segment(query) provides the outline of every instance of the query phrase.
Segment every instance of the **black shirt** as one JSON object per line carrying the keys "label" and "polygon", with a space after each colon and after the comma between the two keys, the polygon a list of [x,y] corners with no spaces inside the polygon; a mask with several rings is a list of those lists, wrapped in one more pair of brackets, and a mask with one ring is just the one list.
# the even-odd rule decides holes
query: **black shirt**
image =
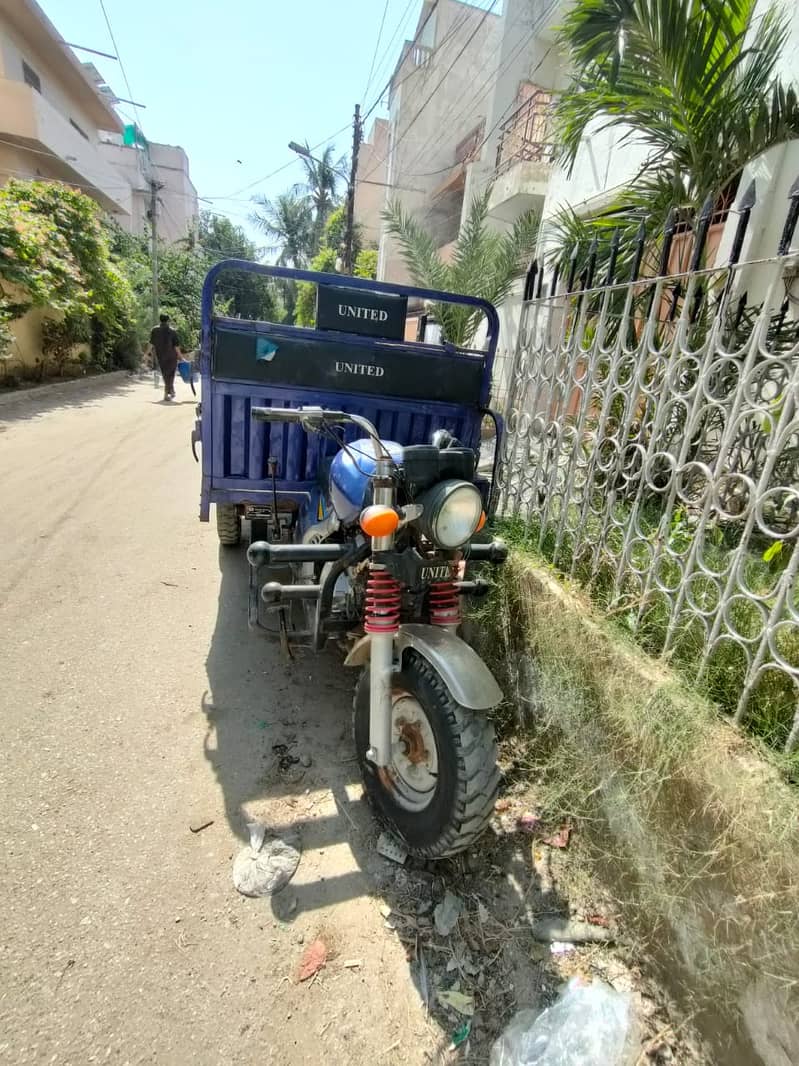
{"label": "black shirt", "polygon": [[177,332],[167,325],[163,325],[153,328],[150,337],[150,342],[155,349],[159,362],[166,361],[176,358],[175,350],[179,342]]}

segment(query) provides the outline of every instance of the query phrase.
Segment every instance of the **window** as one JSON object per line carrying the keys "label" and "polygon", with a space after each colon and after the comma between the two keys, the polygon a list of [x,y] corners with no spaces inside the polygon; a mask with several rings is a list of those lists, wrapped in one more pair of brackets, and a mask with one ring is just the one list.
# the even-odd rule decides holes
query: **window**
{"label": "window", "polygon": [[70,124],[84,139],[89,140],[88,134],[74,121],[71,117],[69,120]]}
{"label": "window", "polygon": [[24,82],[41,94],[41,81],[39,75],[23,60],[22,65]]}

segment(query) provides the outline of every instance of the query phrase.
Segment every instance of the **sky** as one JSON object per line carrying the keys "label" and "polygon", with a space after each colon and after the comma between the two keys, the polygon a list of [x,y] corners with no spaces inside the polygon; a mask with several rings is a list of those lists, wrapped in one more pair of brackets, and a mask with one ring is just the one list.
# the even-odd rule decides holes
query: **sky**
{"label": "sky", "polygon": [[[92,61],[119,97],[130,97],[147,106],[139,110],[139,122],[148,140],[181,145],[188,153],[191,176],[200,196],[212,200],[199,205],[227,215],[257,240],[257,231],[247,222],[253,193],[275,196],[302,178],[302,167],[287,147],[288,141],[335,143],[338,155],[349,152],[354,104],[371,105],[388,80],[404,40],[413,36],[422,0],[201,0],[103,0],[125,74],[118,62],[78,51],[79,58]],[[111,53],[115,52],[99,0],[38,0],[66,41]],[[120,104],[118,109],[126,121],[136,120],[133,108]]]}

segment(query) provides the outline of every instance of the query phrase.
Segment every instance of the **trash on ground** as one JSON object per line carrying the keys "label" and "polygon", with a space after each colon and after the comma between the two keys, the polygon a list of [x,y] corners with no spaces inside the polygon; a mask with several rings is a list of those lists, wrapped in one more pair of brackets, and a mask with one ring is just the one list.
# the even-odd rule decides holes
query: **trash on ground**
{"label": "trash on ground", "polygon": [[454,1050],[467,1041],[471,1031],[471,1020],[467,1020],[461,1025],[455,1029],[452,1035],[451,1043],[448,1050]]}
{"label": "trash on ground", "polygon": [[454,989],[449,990],[440,990],[437,995],[440,1003],[467,1017],[471,1017],[474,1012],[474,998],[470,995],[466,994]]}
{"label": "trash on ground", "polygon": [[576,950],[575,945],[572,943],[560,941],[552,941],[550,947],[551,954],[556,955],[564,955],[572,953]]}
{"label": "trash on ground", "polygon": [[557,832],[548,836],[541,837],[542,842],[556,848],[562,849],[567,847],[569,843],[571,832],[571,828],[568,824],[560,828]]}
{"label": "trash on ground", "polygon": [[327,948],[322,938],[316,938],[305,950],[301,958],[297,973],[298,982],[303,982],[309,979],[319,972],[325,965],[327,960]]}
{"label": "trash on ground", "polygon": [[384,857],[393,861],[401,865],[405,863],[408,853],[406,848],[397,839],[387,832],[380,833],[377,843],[377,852]]}
{"label": "trash on ground", "polygon": [[436,932],[442,936],[448,936],[452,931],[457,923],[463,905],[460,897],[447,890],[442,902],[437,905],[434,910],[434,921]]}
{"label": "trash on ground", "polygon": [[608,928],[610,924],[609,919],[604,915],[597,913],[593,913],[586,916],[586,920],[589,924],[606,928]]}
{"label": "trash on ground", "polygon": [[541,818],[531,812],[526,812],[517,818],[516,824],[519,831],[532,835],[538,833],[542,826]]}
{"label": "trash on ground", "polygon": [[360,959],[349,959],[343,961],[341,965],[346,969],[357,969],[363,967],[363,961]]}
{"label": "trash on ground", "polygon": [[381,904],[379,908],[380,913],[383,918],[386,919],[390,917],[392,913],[392,910],[390,906],[386,904]]}
{"label": "trash on ground", "polygon": [[214,824],[214,819],[210,818],[198,818],[191,821],[189,824],[190,831],[195,834],[200,832]]}
{"label": "trash on ground", "polygon": [[292,879],[300,860],[299,842],[295,838],[291,841],[275,837],[266,842],[267,827],[263,823],[251,822],[248,826],[250,837],[250,845],[241,850],[234,860],[232,876],[234,885],[239,892],[250,897],[271,896],[282,888]]}
{"label": "trash on ground", "polygon": [[564,918],[552,918],[542,919],[532,924],[531,929],[534,939],[540,942],[563,941],[573,943],[607,942],[612,940],[613,936],[607,927],[586,922],[570,921]]}
{"label": "trash on ground", "polygon": [[633,1012],[631,998],[628,994],[617,992],[599,979],[587,984],[575,977],[554,1004],[540,1013],[528,1010],[519,1013],[495,1043],[491,1051],[490,1066],[586,1066],[591,1063],[606,1066],[634,1066],[639,1051],[638,1026]]}

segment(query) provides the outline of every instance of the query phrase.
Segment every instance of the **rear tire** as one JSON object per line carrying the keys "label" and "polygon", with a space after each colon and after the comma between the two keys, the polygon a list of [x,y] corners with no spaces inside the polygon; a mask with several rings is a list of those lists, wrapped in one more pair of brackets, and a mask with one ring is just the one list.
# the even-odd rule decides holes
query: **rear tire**
{"label": "rear tire", "polygon": [[[365,757],[369,744],[369,668],[364,669],[355,692],[354,727],[357,755],[367,791],[375,806],[414,856],[427,859],[447,857],[467,849],[485,829],[493,812],[500,780],[493,727],[482,714],[468,709],[455,702],[438,673],[414,650],[406,652],[403,668],[394,675],[392,698],[394,705],[394,726],[392,730],[395,763],[389,775],[380,773]],[[415,761],[402,754],[399,721],[409,728],[406,709],[399,718],[397,707],[401,700],[404,708],[417,708],[425,720],[412,725],[411,747],[417,740],[416,759],[427,755],[430,742],[434,740],[435,754],[427,761],[428,769],[411,766],[408,775],[399,767]],[[427,790],[405,785],[405,781],[420,776]]]}
{"label": "rear tire", "polygon": [[216,504],[216,519],[218,538],[221,545],[226,546],[235,546],[239,544],[241,537],[241,519],[237,511],[236,505],[230,504]]}

